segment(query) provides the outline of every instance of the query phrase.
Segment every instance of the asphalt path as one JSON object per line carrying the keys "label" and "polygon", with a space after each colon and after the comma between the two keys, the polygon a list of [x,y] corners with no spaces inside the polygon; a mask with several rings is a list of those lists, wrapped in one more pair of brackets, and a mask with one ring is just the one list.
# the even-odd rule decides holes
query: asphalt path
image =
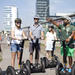
{"label": "asphalt path", "polygon": [[[11,57],[10,46],[8,46],[6,42],[8,41],[3,41],[5,42],[1,45],[2,51],[2,55],[3,59],[0,63],[0,67],[1,67],[3,71],[3,75],[5,75],[5,72],[8,66],[11,65]],[[55,72],[55,68],[50,68],[46,69],[46,72],[44,73],[33,73],[30,75],[56,75]],[[25,45],[23,55],[23,61],[25,61],[25,63],[28,58],[29,60],[29,50]],[[55,53],[59,58],[62,63],[62,56],[60,54],[60,50],[58,50],[58,47],[55,51]],[[40,57],[41,57],[45,56],[45,52],[43,51],[41,52],[40,53]],[[17,63],[17,59],[15,62],[15,68],[19,67],[18,66]]]}
{"label": "asphalt path", "polygon": [[[2,42],[1,46],[2,50],[2,55],[3,59],[0,63],[0,66],[3,72],[3,75],[5,75],[5,72],[8,66],[11,65],[11,55],[10,46],[7,45],[7,41],[3,41],[5,42]],[[51,68],[45,70],[47,71],[44,73],[33,73],[30,75],[39,75],[37,74],[42,75],[55,75],[55,69],[49,69]],[[28,58],[29,60],[29,49],[24,47],[23,58],[23,60],[25,63]],[[15,64],[15,68],[19,67],[18,66],[17,63],[17,59],[16,58]],[[42,53],[40,53],[40,57],[43,57],[45,55]],[[33,61],[34,61],[34,60],[33,59]]]}

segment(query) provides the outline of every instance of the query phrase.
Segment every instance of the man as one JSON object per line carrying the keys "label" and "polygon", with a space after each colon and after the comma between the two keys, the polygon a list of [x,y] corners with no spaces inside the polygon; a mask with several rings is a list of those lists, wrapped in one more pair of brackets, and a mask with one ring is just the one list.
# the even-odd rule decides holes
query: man
{"label": "man", "polygon": [[44,39],[44,32],[43,28],[39,23],[39,18],[40,17],[36,16],[34,18],[34,23],[30,28],[30,44],[29,48],[30,56],[30,61],[32,65],[33,61],[33,53],[35,48],[35,63],[38,63],[39,62],[39,58],[40,46],[40,38],[43,39]]}
{"label": "man", "polygon": [[[74,35],[75,27],[73,27],[72,25],[70,25],[70,18],[67,17],[63,17],[64,20],[63,20],[63,25],[58,24],[56,21],[52,20],[53,19],[47,18],[47,21],[52,23],[58,27],[59,30],[61,30],[61,33],[62,35],[61,35],[61,38],[60,38],[61,40],[65,40],[66,44],[67,55],[69,60],[69,70],[68,71],[71,72],[72,62],[73,59],[72,59],[73,53],[74,53],[74,48],[70,48],[70,45],[75,41],[73,40],[73,35]],[[64,62],[67,64],[67,61]],[[62,46],[62,44],[61,45]],[[62,53],[62,54],[64,54]],[[63,51],[62,51],[63,52]]]}

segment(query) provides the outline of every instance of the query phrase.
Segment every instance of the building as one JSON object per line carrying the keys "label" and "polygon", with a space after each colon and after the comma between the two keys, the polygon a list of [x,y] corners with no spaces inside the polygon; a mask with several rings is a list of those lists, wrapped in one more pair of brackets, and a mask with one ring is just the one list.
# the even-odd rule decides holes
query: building
{"label": "building", "polygon": [[46,17],[49,17],[49,0],[37,0],[36,3],[36,16],[37,14],[40,18],[39,19],[40,22],[45,22],[46,21]]}
{"label": "building", "polygon": [[4,30],[6,31],[10,31],[11,29],[11,28],[15,27],[15,25],[14,21],[18,16],[18,9],[14,6],[5,6],[4,9],[4,24],[3,22],[4,26]]}

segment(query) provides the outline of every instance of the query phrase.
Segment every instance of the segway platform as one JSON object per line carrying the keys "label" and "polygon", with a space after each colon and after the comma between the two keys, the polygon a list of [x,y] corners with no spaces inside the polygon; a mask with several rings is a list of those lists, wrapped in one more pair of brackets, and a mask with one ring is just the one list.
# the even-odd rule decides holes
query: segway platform
{"label": "segway platform", "polygon": [[12,66],[8,66],[6,71],[6,75],[30,75],[29,67],[27,65],[23,64],[22,68],[18,69],[14,69]]}
{"label": "segway platform", "polygon": [[[62,63],[59,63],[56,68],[56,75],[72,75],[71,72],[68,72],[68,68],[64,68]],[[63,71],[61,70],[64,69]]]}
{"label": "segway platform", "polygon": [[48,60],[47,57],[43,57],[44,62],[45,64],[45,68],[52,68],[56,67],[58,63],[58,59],[57,58],[59,57],[55,56],[54,56],[52,60]]}
{"label": "segway platform", "polygon": [[40,63],[34,64],[36,63],[32,64],[31,64],[29,60],[26,61],[26,64],[29,66],[31,74],[32,73],[36,73],[45,72],[45,66],[44,61],[41,57],[41,63],[39,64]]}

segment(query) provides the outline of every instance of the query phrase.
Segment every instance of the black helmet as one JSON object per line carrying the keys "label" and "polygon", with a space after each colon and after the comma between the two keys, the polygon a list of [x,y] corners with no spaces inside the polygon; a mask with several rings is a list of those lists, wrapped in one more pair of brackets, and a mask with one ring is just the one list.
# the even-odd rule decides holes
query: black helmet
{"label": "black helmet", "polygon": [[15,23],[19,22],[20,24],[22,22],[20,18],[16,18],[15,21]]}
{"label": "black helmet", "polygon": [[50,28],[54,29],[54,26],[48,26],[48,28]]}

